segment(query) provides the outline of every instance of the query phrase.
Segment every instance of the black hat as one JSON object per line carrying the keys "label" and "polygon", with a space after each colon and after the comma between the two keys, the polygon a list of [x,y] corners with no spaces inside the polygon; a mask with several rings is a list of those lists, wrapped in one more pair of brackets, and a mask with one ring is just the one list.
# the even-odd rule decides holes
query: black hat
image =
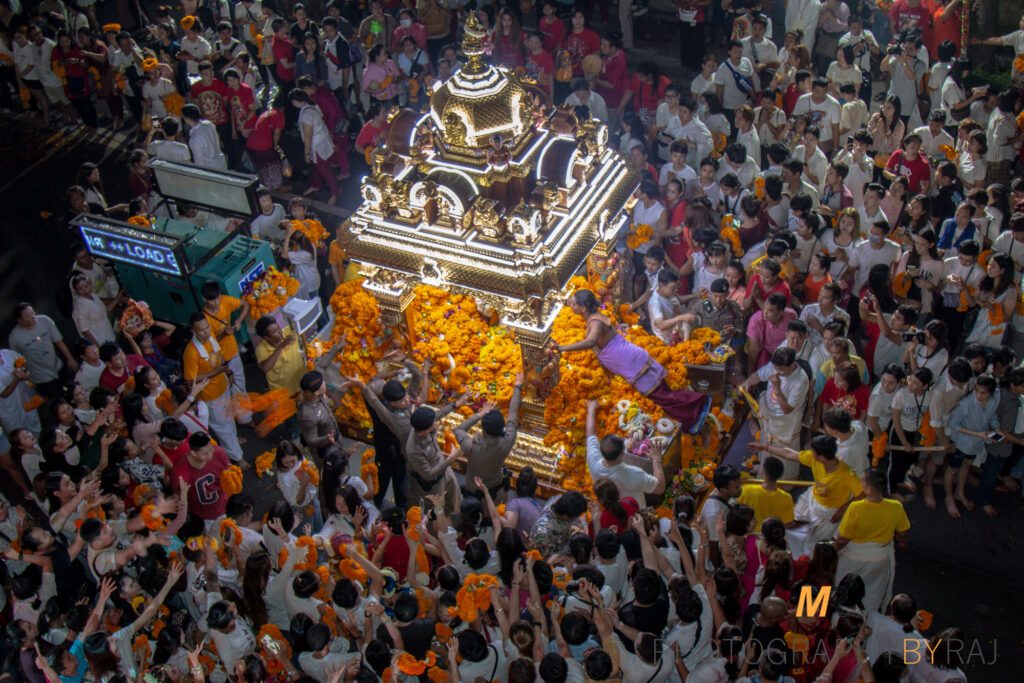
{"label": "black hat", "polygon": [[303,391],[312,392],[319,390],[323,383],[323,377],[321,373],[316,371],[312,371],[304,374],[300,381],[300,387]]}
{"label": "black hat", "polygon": [[492,410],[482,417],[481,427],[484,434],[494,437],[499,437],[504,434],[505,420],[501,412],[497,410]]}
{"label": "black hat", "polygon": [[399,401],[406,396],[406,389],[401,383],[395,380],[389,380],[383,385],[382,392],[382,397],[387,401]]}
{"label": "black hat", "polygon": [[410,418],[411,427],[416,431],[425,431],[431,427],[434,423],[436,412],[432,409],[427,407],[421,406],[414,411]]}

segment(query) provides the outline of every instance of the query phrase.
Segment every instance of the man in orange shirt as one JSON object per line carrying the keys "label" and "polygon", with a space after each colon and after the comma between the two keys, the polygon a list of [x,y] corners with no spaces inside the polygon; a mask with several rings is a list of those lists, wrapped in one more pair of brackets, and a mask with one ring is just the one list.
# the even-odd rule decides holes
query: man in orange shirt
{"label": "man in orange shirt", "polygon": [[[228,378],[230,394],[243,394],[247,392],[243,367],[241,361],[235,333],[239,330],[249,311],[250,307],[248,303],[227,295],[222,295],[218,283],[208,280],[201,288],[201,294],[204,300],[203,313],[211,329],[211,333],[220,346],[221,355],[230,370]],[[239,424],[246,425],[251,424],[251,413],[243,412],[238,417]],[[241,310],[234,323],[231,322],[232,313]]]}
{"label": "man in orange shirt", "polygon": [[183,352],[183,365],[185,381],[190,385],[198,380],[209,379],[209,383],[196,398],[207,403],[209,410],[209,426],[232,461],[244,470],[250,466],[245,462],[238,440],[232,411],[229,384],[229,379],[232,371],[222,355],[222,347],[214,337],[206,315],[203,311],[195,311],[189,320],[193,336]]}

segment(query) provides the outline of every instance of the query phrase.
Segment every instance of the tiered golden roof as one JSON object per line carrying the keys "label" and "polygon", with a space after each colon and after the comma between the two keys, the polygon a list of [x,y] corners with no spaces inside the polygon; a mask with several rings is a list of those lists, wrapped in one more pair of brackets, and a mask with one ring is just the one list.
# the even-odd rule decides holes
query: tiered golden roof
{"label": "tiered golden roof", "polygon": [[609,144],[607,128],[597,120],[577,121],[571,109],[547,107],[540,89],[505,69],[484,62],[484,33],[470,12],[463,44],[468,63],[431,93],[429,112],[420,113],[407,109],[392,113],[385,144],[373,151],[373,173],[363,180],[363,203],[349,219],[348,255],[361,264],[369,288],[386,307],[403,308],[414,285],[423,282],[471,294],[501,313],[504,324],[543,335],[560,308],[565,287],[598,242],[609,242],[627,219],[638,176]]}

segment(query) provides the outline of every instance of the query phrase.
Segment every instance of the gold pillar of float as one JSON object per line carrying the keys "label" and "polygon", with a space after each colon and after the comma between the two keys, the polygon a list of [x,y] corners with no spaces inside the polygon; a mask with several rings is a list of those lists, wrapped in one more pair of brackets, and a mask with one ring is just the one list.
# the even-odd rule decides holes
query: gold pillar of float
{"label": "gold pillar of float", "polygon": [[609,143],[607,128],[595,119],[578,121],[571,108],[549,108],[546,94],[533,83],[483,61],[486,35],[470,12],[462,48],[468,63],[445,82],[434,84],[426,111],[392,110],[384,144],[373,151],[370,175],[362,179],[362,203],[346,222],[345,245],[348,257],[360,264],[365,287],[377,300],[385,327],[400,333],[415,286],[425,284],[474,298],[484,316],[493,312],[521,347],[524,371],[529,379],[523,402],[520,437],[510,463],[515,468],[531,464],[546,483],[558,484],[554,453],[543,444],[545,398],[558,381],[557,362],[549,352],[553,324],[569,292],[568,284],[595,250],[606,260],[627,218],[639,177]]}

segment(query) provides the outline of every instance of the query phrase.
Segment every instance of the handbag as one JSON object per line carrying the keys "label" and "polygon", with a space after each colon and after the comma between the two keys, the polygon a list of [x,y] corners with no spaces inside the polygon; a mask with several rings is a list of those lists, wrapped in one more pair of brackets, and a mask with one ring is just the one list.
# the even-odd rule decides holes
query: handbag
{"label": "handbag", "polygon": [[748,77],[737,72],[732,66],[726,58],[723,62],[727,67],[732,75],[737,88],[743,95],[749,95],[753,88],[753,81]]}

